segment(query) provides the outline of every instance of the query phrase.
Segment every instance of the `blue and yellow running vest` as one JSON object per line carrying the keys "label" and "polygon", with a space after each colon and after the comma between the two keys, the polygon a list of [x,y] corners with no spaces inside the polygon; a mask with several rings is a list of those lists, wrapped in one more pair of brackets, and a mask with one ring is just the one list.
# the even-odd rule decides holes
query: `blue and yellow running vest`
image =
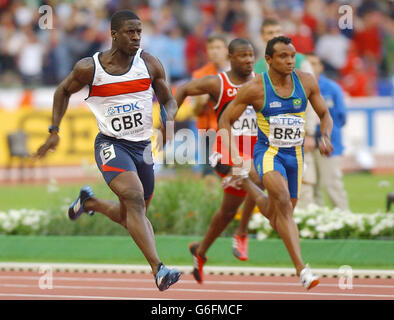
{"label": "blue and yellow running vest", "polygon": [[301,186],[303,170],[303,147],[305,120],[305,111],[307,103],[307,98],[302,85],[296,73],[293,71],[291,75],[293,84],[293,91],[289,97],[281,97],[276,93],[271,81],[267,72],[262,73],[264,88],[264,102],[260,111],[256,112],[257,116],[258,130],[258,139],[254,149],[254,153],[253,158],[255,167],[260,177],[271,171],[278,171],[287,180],[290,196],[292,198],[299,198]]}
{"label": "blue and yellow running vest", "polygon": [[257,112],[258,132],[258,143],[261,143],[282,149],[292,148],[302,145],[304,137],[305,117],[305,111],[307,104],[307,97],[301,82],[294,70],[291,75],[293,84],[293,91],[289,97],[282,97],[277,94],[273,86],[270,78],[267,72],[262,73],[264,88],[264,102],[261,110]]}

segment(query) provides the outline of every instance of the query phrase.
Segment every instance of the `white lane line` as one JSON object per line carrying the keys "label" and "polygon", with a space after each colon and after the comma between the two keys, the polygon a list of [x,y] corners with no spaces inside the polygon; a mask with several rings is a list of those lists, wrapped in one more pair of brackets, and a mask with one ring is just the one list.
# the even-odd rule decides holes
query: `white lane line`
{"label": "white lane line", "polygon": [[[272,291],[250,290],[231,290],[226,289],[222,290],[216,289],[197,289],[175,288],[171,288],[172,292],[178,291],[177,292],[210,293],[219,293],[223,294],[225,293],[248,294],[265,294],[288,295],[296,295],[319,296],[332,296],[353,297],[357,297],[394,298],[394,295],[380,294],[372,294],[350,293],[343,293],[303,292],[281,291]],[[156,288],[123,287],[109,287],[87,286],[62,286],[54,285],[52,289],[74,289],[83,290],[87,289],[96,290],[128,291],[150,291],[157,292]],[[20,284],[16,285],[12,284],[0,284],[0,287],[37,288],[37,286]]]}
{"label": "white lane line", "polygon": [[[263,286],[267,285],[274,286],[293,286],[298,287],[301,285],[297,282],[273,282],[263,281],[259,282],[253,281],[224,281],[218,280],[220,281],[205,280],[204,284],[222,285],[257,286]],[[117,278],[111,278],[77,277],[61,277],[54,275],[53,277],[53,281],[59,280],[60,281],[75,281],[98,282],[127,282],[134,283],[132,282],[143,283],[150,283],[154,281],[149,279],[135,279],[129,278],[125,279]],[[394,285],[363,284],[357,284],[353,283],[353,288],[378,288],[387,289],[394,288]],[[38,276],[0,276],[0,279],[19,280],[28,280],[37,281],[41,278]],[[318,287],[338,287],[338,284],[330,283],[332,284],[324,283],[320,283]],[[193,280],[182,280],[181,278],[180,282],[187,284],[194,284],[197,283]]]}
{"label": "white lane line", "polygon": [[0,297],[4,297],[8,298],[13,297],[36,298],[48,298],[55,299],[53,298],[72,299],[91,299],[96,300],[100,299],[107,300],[166,300],[168,299],[155,298],[151,298],[129,297],[124,297],[102,296],[86,296],[64,295],[56,295],[34,294],[26,294],[6,293],[0,293]]}

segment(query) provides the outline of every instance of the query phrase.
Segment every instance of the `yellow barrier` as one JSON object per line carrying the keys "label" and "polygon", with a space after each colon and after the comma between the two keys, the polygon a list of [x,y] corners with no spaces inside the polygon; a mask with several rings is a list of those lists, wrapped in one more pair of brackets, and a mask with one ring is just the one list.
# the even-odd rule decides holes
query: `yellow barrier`
{"label": "yellow barrier", "polygon": [[[84,162],[91,163],[95,163],[94,156],[94,141],[98,131],[96,121],[94,116],[87,107],[70,108],[62,121],[60,128],[60,142],[55,153],[49,153],[45,160],[45,165],[78,165]],[[7,135],[18,130],[23,130],[28,136],[28,149],[32,154],[43,143],[48,135],[48,127],[51,122],[51,110],[19,109],[20,110],[10,111],[0,110],[0,166],[7,166],[9,157],[7,141]],[[189,102],[186,102],[179,111],[176,120],[181,121],[191,117],[192,113],[192,108]],[[160,114],[159,105],[155,103],[153,109],[154,128],[160,127]],[[36,165],[41,165],[38,159]]]}

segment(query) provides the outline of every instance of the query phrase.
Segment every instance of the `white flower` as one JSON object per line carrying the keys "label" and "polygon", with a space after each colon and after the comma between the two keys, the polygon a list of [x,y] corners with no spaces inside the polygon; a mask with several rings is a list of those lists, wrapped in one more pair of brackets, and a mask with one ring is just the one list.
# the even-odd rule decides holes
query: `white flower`
{"label": "white flower", "polygon": [[[303,225],[304,223],[308,226],[300,230],[300,236],[304,238],[314,238],[316,234],[318,238],[322,239],[332,232],[350,228],[351,232],[362,232],[366,236],[377,236],[393,229],[394,225],[394,214],[390,213],[377,212],[372,214],[362,213],[353,213],[349,211],[343,211],[337,208],[335,209],[330,209],[327,207],[319,207],[313,204],[304,209],[300,209],[296,207],[293,216],[294,221],[299,225]],[[270,226],[269,221],[260,216],[261,219],[256,220],[249,225],[250,229],[252,227],[259,232],[260,231],[269,236],[272,229]],[[365,230],[371,230],[369,234],[365,234]]]}
{"label": "white flower", "polygon": [[315,234],[309,229],[307,228],[305,228],[300,231],[300,236],[303,238],[313,238]]}
{"label": "white flower", "polygon": [[265,232],[259,231],[258,231],[256,235],[257,240],[263,240],[267,238],[267,234],[263,233]]}
{"label": "white flower", "polygon": [[312,218],[309,218],[306,222],[307,225],[312,226],[316,226],[317,222],[316,219]]}
{"label": "white flower", "polygon": [[17,225],[10,220],[7,220],[2,223],[2,229],[5,230],[5,231],[10,233],[11,232],[15,229],[16,226]]}
{"label": "white flower", "polygon": [[9,209],[8,215],[9,219],[10,219],[15,223],[17,223],[22,217],[22,212],[17,210],[11,209],[10,211]]}
{"label": "white flower", "polygon": [[250,220],[248,225],[249,229],[254,230],[258,229],[263,225],[265,218],[259,213],[255,213],[257,214],[253,214],[251,219]]}
{"label": "white flower", "polygon": [[319,232],[318,234],[318,238],[320,239],[324,239],[325,235],[323,232]]}
{"label": "white flower", "polygon": [[295,217],[293,218],[296,224],[300,224],[302,221],[303,220],[299,217]]}

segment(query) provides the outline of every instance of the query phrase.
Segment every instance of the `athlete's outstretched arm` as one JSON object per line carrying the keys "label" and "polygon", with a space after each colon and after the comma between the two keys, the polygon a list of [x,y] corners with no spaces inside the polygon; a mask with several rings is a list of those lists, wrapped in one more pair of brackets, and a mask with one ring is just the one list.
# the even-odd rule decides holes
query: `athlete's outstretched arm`
{"label": "athlete's outstretched arm", "polygon": [[231,127],[234,122],[240,117],[248,105],[258,106],[259,101],[263,95],[263,91],[261,87],[258,82],[259,80],[261,83],[261,77],[258,76],[241,87],[238,92],[234,100],[226,107],[219,120],[219,127],[224,145],[229,150],[234,163],[234,164],[238,164],[240,160],[239,152],[234,138],[231,133]]}
{"label": "athlete's outstretched arm", "polygon": [[320,125],[322,137],[319,145],[319,149],[322,154],[329,156],[333,150],[331,143],[331,135],[333,124],[333,122],[328,109],[324,100],[320,92],[318,84],[316,80],[312,75],[306,73],[302,73],[303,79],[309,89],[309,94],[308,98],[313,108],[320,119]]}
{"label": "athlete's outstretched arm", "polygon": [[[72,71],[58,86],[54,94],[52,114],[52,126],[59,127],[62,119],[68,107],[69,99],[72,94],[81,90],[86,85],[91,84],[94,71],[94,64],[93,59],[89,57],[81,60],[76,63]],[[58,144],[59,140],[58,132],[54,129],[48,137],[46,141],[37,151],[36,155],[40,158],[44,157],[49,150],[54,151]]]}
{"label": "athlete's outstretched arm", "polygon": [[189,82],[183,85],[178,88],[175,94],[175,98],[179,106],[181,106],[187,96],[197,96],[207,94],[214,99],[213,100],[217,101],[219,94],[220,88],[219,81],[219,77],[216,75],[210,75],[202,78],[192,80]]}

